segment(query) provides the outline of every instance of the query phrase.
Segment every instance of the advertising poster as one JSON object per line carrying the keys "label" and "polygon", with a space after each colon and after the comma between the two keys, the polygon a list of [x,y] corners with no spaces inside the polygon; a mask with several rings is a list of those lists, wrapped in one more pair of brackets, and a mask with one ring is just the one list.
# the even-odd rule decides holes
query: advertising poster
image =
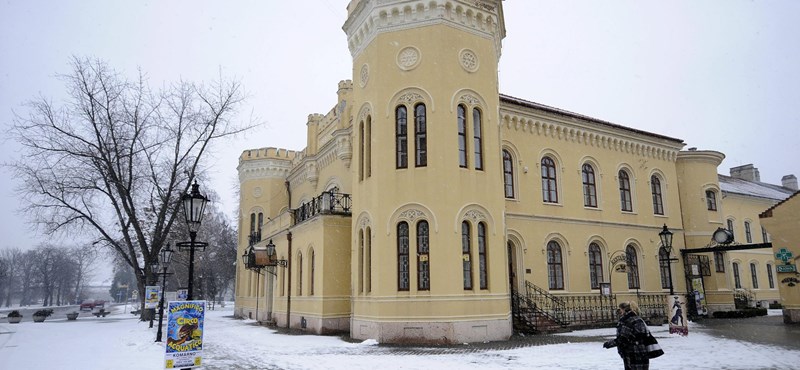
{"label": "advertising poster", "polygon": [[669,330],[670,334],[674,333],[678,333],[684,336],[688,335],[688,330],[687,309],[685,296],[679,295],[674,295],[670,296],[667,296],[668,303],[669,321]]}
{"label": "advertising poster", "polygon": [[166,346],[165,364],[166,368],[191,368],[201,366],[202,362],[203,331],[205,307],[205,301],[170,301],[168,305],[167,337]]}
{"label": "advertising poster", "polygon": [[692,281],[692,293],[695,300],[695,306],[697,310],[697,315],[707,315],[708,313],[706,307],[706,300],[704,294],[704,289],[703,285],[702,278],[693,278]]}
{"label": "advertising poster", "polygon": [[177,300],[185,301],[188,297],[188,289],[178,289],[177,292]]}
{"label": "advertising poster", "polygon": [[160,286],[146,286],[145,297],[145,309],[153,309],[158,308],[158,305],[160,297]]}

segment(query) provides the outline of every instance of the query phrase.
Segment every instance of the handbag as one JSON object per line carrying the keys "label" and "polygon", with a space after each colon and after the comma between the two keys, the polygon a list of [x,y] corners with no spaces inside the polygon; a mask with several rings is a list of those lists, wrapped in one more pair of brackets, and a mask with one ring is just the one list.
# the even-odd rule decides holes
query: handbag
{"label": "handbag", "polygon": [[647,335],[644,340],[643,343],[645,346],[647,354],[650,359],[656,358],[664,354],[663,350],[653,335],[648,331]]}

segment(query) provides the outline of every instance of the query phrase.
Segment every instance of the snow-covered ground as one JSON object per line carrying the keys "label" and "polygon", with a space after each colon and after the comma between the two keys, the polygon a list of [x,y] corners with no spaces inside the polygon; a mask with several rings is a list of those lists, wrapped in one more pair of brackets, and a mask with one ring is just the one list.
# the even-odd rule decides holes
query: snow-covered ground
{"label": "snow-covered ground", "polygon": [[[599,329],[571,332],[566,335],[586,337],[592,341],[524,347],[506,350],[488,350],[467,345],[457,349],[440,350],[386,347],[369,340],[359,343],[348,343],[337,337],[306,335],[288,335],[254,325],[254,321],[233,319],[230,306],[207,312],[204,333],[204,369],[433,369],[622,369],[622,363],[614,349],[608,350],[602,348],[603,337],[612,337],[615,329]],[[104,318],[95,318],[83,312],[77,321],[67,321],[63,315],[50,317],[43,323],[23,322],[19,324],[9,324],[0,318],[0,370],[70,369],[83,370],[106,369],[136,370],[164,368],[164,343],[154,343],[156,330],[130,314],[124,314],[119,306],[114,313]],[[800,343],[797,350],[738,341],[702,334],[700,325],[691,323],[688,337],[668,334],[666,326],[650,328],[667,354],[651,361],[651,369],[800,369]]]}

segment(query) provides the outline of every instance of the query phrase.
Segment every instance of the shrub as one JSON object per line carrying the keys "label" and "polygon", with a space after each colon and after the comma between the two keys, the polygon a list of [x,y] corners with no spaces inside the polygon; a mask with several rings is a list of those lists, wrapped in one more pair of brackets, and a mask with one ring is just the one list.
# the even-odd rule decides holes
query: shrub
{"label": "shrub", "polygon": [[746,318],[750,317],[763,316],[767,315],[767,309],[763,308],[750,308],[746,309],[733,311],[717,311],[713,313],[713,318]]}
{"label": "shrub", "polygon": [[13,310],[6,316],[11,317],[22,317],[18,310]]}
{"label": "shrub", "polygon": [[769,307],[771,309],[781,309],[783,308],[780,302],[775,301],[771,303],[770,302]]}
{"label": "shrub", "polygon": [[39,309],[41,310],[37,310],[33,315],[34,316],[41,316],[48,317],[53,314],[53,310],[51,309]]}

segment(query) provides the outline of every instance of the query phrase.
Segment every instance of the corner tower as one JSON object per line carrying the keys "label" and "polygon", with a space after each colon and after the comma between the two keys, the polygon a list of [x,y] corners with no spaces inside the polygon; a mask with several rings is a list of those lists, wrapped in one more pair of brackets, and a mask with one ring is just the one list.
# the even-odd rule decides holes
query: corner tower
{"label": "corner tower", "polygon": [[505,247],[504,204],[498,121],[499,98],[497,69],[505,33],[501,0],[352,0],[348,7],[348,19],[344,26],[353,60],[353,159],[352,298],[351,337],[362,339],[373,338],[383,342],[433,342],[456,343],[507,339],[512,333],[508,276]]}

